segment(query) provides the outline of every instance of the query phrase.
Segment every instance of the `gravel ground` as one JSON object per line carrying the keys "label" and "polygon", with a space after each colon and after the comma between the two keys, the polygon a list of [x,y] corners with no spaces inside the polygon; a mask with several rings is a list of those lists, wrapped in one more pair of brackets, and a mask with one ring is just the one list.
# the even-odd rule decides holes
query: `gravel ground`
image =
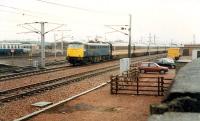
{"label": "gravel ground", "polygon": [[[141,96],[129,95],[111,95],[110,92],[110,87],[109,85],[107,86],[80,97],[72,101],[66,103],[58,107],[54,108],[39,115],[29,120],[32,121],[42,121],[46,120],[51,121],[69,121],[67,120],[74,121],[127,121],[146,121],[149,115],[149,105],[151,104],[160,103],[163,97],[159,96],[145,96],[139,95]],[[163,75],[166,78],[173,78],[175,73],[174,68],[167,73]],[[159,76],[159,74],[157,73],[150,73],[146,74],[143,74],[143,76]]]}
{"label": "gravel ground", "polygon": [[111,87],[107,86],[105,87],[100,89],[83,96],[78,98],[63,105],[48,111],[37,116],[29,120],[32,121],[146,121],[149,114],[149,105],[152,104],[158,103],[161,101],[162,97],[149,96],[119,95],[110,95],[110,88]]}
{"label": "gravel ground", "polygon": [[20,100],[14,101],[0,105],[0,121],[3,121],[12,120],[16,118],[18,118],[39,109],[40,108],[38,108],[31,106],[31,104],[40,101],[50,101],[54,103],[81,92],[98,85],[109,80],[110,75],[119,73],[117,72],[119,71],[113,71],[115,72],[110,72],[103,75],[96,76],[89,79],[86,79],[80,82],[74,83],[69,85],[63,86],[59,88],[52,90],[46,92],[39,95],[28,97],[25,98]]}
{"label": "gravel ground", "polygon": [[14,79],[8,81],[0,82],[0,90],[2,90],[14,88],[23,86],[36,83],[43,82],[47,80],[54,79],[61,77],[67,76],[73,74],[75,74],[88,71],[91,70],[96,70],[97,68],[101,68],[109,66],[117,63],[119,61],[115,61],[113,62],[109,62],[98,64],[86,66],[84,67],[85,66],[78,68],[74,68],[58,71],[44,74],[36,75],[31,76],[22,78]]}
{"label": "gravel ground", "polygon": [[[18,118],[39,109],[39,108],[34,107],[30,104],[40,101],[50,101],[54,103],[81,92],[88,89],[98,85],[108,80],[109,80],[110,75],[115,74],[116,74],[120,71],[113,71],[115,72],[110,72],[103,75],[101,75],[76,83],[64,86],[61,87],[53,90],[48,91],[39,95],[37,95],[29,97],[19,100],[10,102],[11,103],[0,104],[0,121],[4,121],[11,120]],[[77,69],[68,69],[64,71],[60,71],[46,74],[32,76],[5,82],[1,82],[0,84],[0,88],[3,89],[7,89],[9,88],[23,86],[31,83],[35,83],[43,81],[51,78],[51,79],[72,74],[78,73],[90,70],[108,66],[109,65],[113,64],[113,62],[106,62],[108,63],[93,65],[79,68],[77,72]]]}
{"label": "gravel ground", "polygon": [[[63,108],[56,110],[52,112],[44,113],[31,120],[37,121],[43,120],[58,121],[70,119],[70,121],[92,121],[96,120],[103,121],[101,120],[110,121],[110,120],[121,121],[131,120],[138,121],[145,121],[147,118],[149,110],[149,104],[155,103],[159,103],[162,97],[146,96],[136,96],[114,95],[110,95],[110,89],[111,88],[107,87],[91,93],[90,93],[71,102],[64,105],[64,107],[67,106],[72,107],[73,110],[63,109]],[[12,120],[28,114],[32,112],[41,109],[31,106],[31,104],[40,101],[50,101],[54,103],[67,98],[71,96],[79,93],[93,87],[98,85],[108,80],[109,80],[110,75],[119,73],[118,71],[114,71],[88,79],[83,80],[83,81],[68,85],[52,90],[46,92],[39,95],[28,97],[20,100],[14,101],[0,105],[0,121]],[[171,72],[164,75],[167,77],[172,76]],[[78,108],[78,110],[73,108],[78,106],[79,108],[80,106],[84,108],[83,110]],[[146,74],[151,76],[152,74]],[[154,75],[158,74],[153,74]]]}

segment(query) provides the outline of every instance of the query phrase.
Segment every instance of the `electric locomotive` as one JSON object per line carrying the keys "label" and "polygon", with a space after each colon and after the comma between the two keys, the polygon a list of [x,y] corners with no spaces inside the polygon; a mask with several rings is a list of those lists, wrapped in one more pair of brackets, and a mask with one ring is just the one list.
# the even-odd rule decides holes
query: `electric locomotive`
{"label": "electric locomotive", "polygon": [[82,42],[70,42],[67,48],[67,54],[66,58],[68,61],[70,63],[74,65],[79,64],[93,63],[102,61],[111,59],[112,57],[112,45],[110,43],[96,42],[90,42],[86,43]]}

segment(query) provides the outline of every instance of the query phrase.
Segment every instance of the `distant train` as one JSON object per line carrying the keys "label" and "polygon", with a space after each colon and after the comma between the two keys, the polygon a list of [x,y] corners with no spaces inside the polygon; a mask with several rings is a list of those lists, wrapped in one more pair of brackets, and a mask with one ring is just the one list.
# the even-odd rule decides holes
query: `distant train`
{"label": "distant train", "polygon": [[84,64],[89,62],[93,63],[94,62],[99,62],[104,60],[108,60],[112,58],[112,44],[99,42],[100,43],[92,43],[74,42],[70,42],[67,49],[67,55],[66,60],[67,58],[68,62],[74,65],[77,64]]}
{"label": "distant train", "polygon": [[39,50],[39,45],[35,44],[23,44],[22,43],[21,48],[23,48],[23,52],[25,53],[34,54],[39,54],[40,53]]}
{"label": "distant train", "polygon": [[0,43],[0,55],[11,55],[12,53],[15,54],[22,54],[24,52],[23,49],[22,47],[21,49],[21,43]]}
{"label": "distant train", "polygon": [[34,53],[39,53],[39,46],[36,44],[28,44],[16,43],[12,43],[2,42],[4,43],[0,43],[0,57],[1,55],[5,56],[9,55],[8,56],[13,54],[16,55],[29,53],[36,54]]}

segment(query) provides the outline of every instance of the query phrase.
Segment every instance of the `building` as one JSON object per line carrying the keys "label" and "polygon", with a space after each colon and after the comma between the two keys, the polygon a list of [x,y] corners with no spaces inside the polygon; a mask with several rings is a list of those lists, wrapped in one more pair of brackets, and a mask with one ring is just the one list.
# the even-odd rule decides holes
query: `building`
{"label": "building", "polygon": [[182,46],[181,49],[182,56],[192,56],[192,52],[193,50],[197,50],[200,49],[200,44],[185,44],[183,48]]}

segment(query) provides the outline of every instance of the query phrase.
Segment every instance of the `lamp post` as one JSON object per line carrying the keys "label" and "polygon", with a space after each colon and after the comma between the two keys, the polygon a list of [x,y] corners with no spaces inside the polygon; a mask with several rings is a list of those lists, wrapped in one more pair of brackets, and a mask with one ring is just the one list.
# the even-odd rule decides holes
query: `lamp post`
{"label": "lamp post", "polygon": [[129,14],[129,30],[128,28],[129,32],[129,39],[128,52],[128,57],[131,58],[131,28],[132,20],[132,16],[133,15]]}
{"label": "lamp post", "polygon": [[55,44],[54,42],[55,49],[54,47],[55,55],[55,61],[56,61],[57,49],[56,45],[57,47],[56,39],[56,34],[54,32],[54,38]]}

